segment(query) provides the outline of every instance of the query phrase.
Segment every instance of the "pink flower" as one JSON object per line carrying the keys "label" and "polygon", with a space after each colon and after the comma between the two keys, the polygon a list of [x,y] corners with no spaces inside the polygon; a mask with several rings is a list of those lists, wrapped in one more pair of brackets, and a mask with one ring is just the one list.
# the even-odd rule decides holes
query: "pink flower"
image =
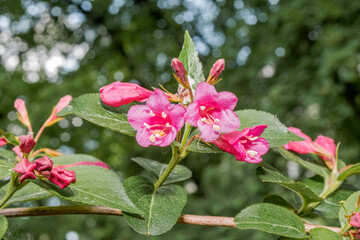
{"label": "pink flower", "polygon": [[183,64],[179,59],[173,57],[171,65],[174,70],[176,74],[175,77],[178,82],[184,87],[188,89],[189,87],[189,85],[186,74],[186,71]]}
{"label": "pink flower", "polygon": [[20,146],[16,146],[12,148],[12,151],[20,158],[22,158],[23,155],[19,147]]}
{"label": "pink flower", "polygon": [[72,99],[72,96],[68,95],[67,95],[63,97],[62,97],[53,109],[53,110],[50,116],[45,123],[45,126],[50,126],[59,121],[62,119],[55,115],[58,113],[64,108],[67,107]]}
{"label": "pink flower", "polygon": [[35,140],[32,138],[31,134],[26,134],[28,135],[23,135],[19,137],[20,143],[19,147],[20,151],[27,154],[31,152],[36,144]]}
{"label": "pink flower", "polygon": [[67,168],[77,166],[85,165],[92,166],[96,166],[101,167],[106,169],[110,169],[110,167],[106,164],[103,162],[99,161],[93,162],[85,161],[81,161],[73,164],[63,165],[56,165],[56,167],[61,168]]}
{"label": "pink flower", "polygon": [[225,60],[223,59],[218,59],[214,64],[211,70],[207,80],[206,82],[212,85],[216,84],[219,77],[222,71],[224,70],[225,66]]}
{"label": "pink flower", "polygon": [[36,165],[36,170],[40,172],[43,171],[51,171],[53,167],[53,162],[49,157],[45,156],[41,157],[43,158],[39,158],[34,161]]}
{"label": "pink flower", "polygon": [[0,147],[6,144],[7,144],[7,140],[4,138],[0,138]]}
{"label": "pink flower", "polygon": [[181,105],[171,104],[170,103],[166,95],[160,90],[157,88],[149,98],[146,105],[135,105],[130,108],[127,116],[130,124],[137,130],[136,139],[139,144],[144,147],[148,147],[150,145],[157,145],[162,147],[170,145],[176,137],[177,132],[184,126],[184,115],[186,111]]}
{"label": "pink flower", "polygon": [[336,153],[336,146],[333,139],[320,135],[316,139],[313,143],[310,137],[302,133],[300,129],[292,127],[289,127],[289,131],[290,131],[305,139],[304,141],[295,142],[291,142],[283,146],[287,150],[293,151],[298,153],[303,154],[313,153],[319,155],[325,162],[329,169],[333,169],[336,163],[335,155]]}
{"label": "pink flower", "polygon": [[232,132],[238,129],[240,125],[240,121],[237,115],[233,111],[237,102],[237,97],[233,93],[225,91],[218,93],[215,89],[215,87],[207,83],[202,82],[198,84],[197,89],[196,87],[194,102],[187,107],[187,111],[185,115],[186,121],[193,126],[198,127],[201,133],[201,138],[207,142],[211,142],[218,138],[221,133],[227,133]]}
{"label": "pink flower", "polygon": [[269,149],[269,145],[267,141],[263,138],[259,137],[263,132],[267,126],[265,125],[260,125],[252,128],[245,128],[241,131],[236,131],[229,133],[221,134],[213,143],[222,150],[229,153],[234,155],[238,161],[245,161],[251,163],[258,163],[262,161],[261,156],[265,154]]}
{"label": "pink flower", "polygon": [[15,172],[19,173],[20,177],[20,183],[27,179],[35,179],[36,177],[34,173],[34,169],[36,168],[36,164],[32,162],[29,162],[28,159],[24,158],[23,158],[21,162],[16,164],[16,165],[14,169]]}
{"label": "pink flower", "polygon": [[350,218],[350,222],[351,226],[355,227],[356,228],[360,228],[360,213],[357,212],[357,213]]}
{"label": "pink flower", "polygon": [[14,103],[14,106],[17,111],[17,114],[19,119],[25,126],[29,127],[31,124],[30,125],[30,120],[28,116],[28,114],[25,103],[22,99],[16,99]]}
{"label": "pink flower", "polygon": [[51,171],[43,174],[45,177],[49,179],[49,181],[57,185],[62,189],[66,187],[70,184],[75,182],[76,180],[76,174],[75,172],[71,170],[54,167]]}
{"label": "pink flower", "polygon": [[125,83],[118,81],[105,86],[100,89],[100,95],[101,99],[105,104],[110,106],[117,107],[128,104],[134,101],[141,102],[146,102],[150,96],[153,92],[147,89],[143,88],[136,84],[132,83]]}

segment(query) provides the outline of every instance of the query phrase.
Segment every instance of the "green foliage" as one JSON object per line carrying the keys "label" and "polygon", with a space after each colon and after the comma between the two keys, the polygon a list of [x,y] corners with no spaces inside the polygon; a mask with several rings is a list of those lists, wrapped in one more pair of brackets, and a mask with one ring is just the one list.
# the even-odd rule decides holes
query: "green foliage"
{"label": "green foliage", "polygon": [[0,215],[0,238],[2,238],[5,234],[7,230],[8,226],[8,222],[6,217],[2,215]]}
{"label": "green foliage", "polygon": [[318,227],[320,228],[314,228],[310,230],[310,240],[321,240],[325,239],[330,240],[342,240],[343,238],[338,234],[333,231],[328,229],[322,228]]}
{"label": "green foliage", "polygon": [[14,134],[9,132],[4,132],[1,128],[0,131],[0,136],[4,137],[8,143],[15,145],[19,145],[20,144],[18,140],[15,138]]}
{"label": "green foliage", "polygon": [[9,160],[4,160],[0,159],[0,180],[6,178],[10,176],[14,167],[14,164],[8,161]]}
{"label": "green foliage", "polygon": [[263,203],[267,203],[277,205],[285,208],[289,210],[293,211],[295,210],[291,204],[283,198],[281,196],[275,195],[269,195],[265,197],[264,196]]}
{"label": "green foliage", "polygon": [[15,154],[13,151],[9,151],[4,149],[0,149],[0,158],[7,160],[8,162],[17,163],[15,160],[16,155]]}
{"label": "green foliage", "polygon": [[154,190],[154,184],[144,177],[136,176],[125,180],[124,185],[126,191],[130,199],[134,202],[137,207],[145,213],[145,215],[141,216],[125,213],[124,216],[129,225],[136,231],[142,234],[151,235],[160,235],[170,230],[176,223],[186,203],[187,199],[186,193],[180,186],[174,185],[166,185]]}
{"label": "green foliage", "polygon": [[56,114],[60,116],[65,116],[71,114],[82,118],[97,125],[131,136],[135,135],[135,131],[128,122],[126,114],[123,114],[112,112],[103,107],[99,94],[86,94],[82,96],[72,100],[68,107],[64,108],[60,113]]}
{"label": "green foliage", "polygon": [[[143,168],[149,173],[157,179],[162,175],[168,165],[159,163],[159,162],[144,158],[132,158],[132,160],[138,164]],[[187,168],[179,164],[175,166],[175,167],[166,180],[165,180],[164,184],[166,184],[178,182],[191,178],[192,174],[190,170]]]}
{"label": "green foliage", "polygon": [[77,203],[80,203],[88,205],[96,205],[110,207],[120,209],[127,212],[140,214],[142,213],[131,201],[126,194],[122,184],[118,176],[110,170],[95,166],[77,166],[68,168],[76,172],[76,182],[63,189],[61,189],[56,185],[47,181],[41,181],[37,179],[33,180],[33,182],[47,191],[52,194],[63,199]]}
{"label": "green foliage", "polygon": [[360,163],[358,163],[356,164],[347,166],[346,169],[345,169],[339,174],[338,179],[341,181],[345,180],[347,178],[352,175],[356,174],[360,174]]}
{"label": "green foliage", "polygon": [[[350,197],[349,196],[343,204],[344,208],[343,207],[341,208],[340,209],[338,214],[341,227],[346,227],[346,229],[350,227],[348,220],[349,219],[344,216],[346,215],[350,215],[354,212],[356,212],[357,204],[359,199],[360,193],[360,191],[356,191],[358,192],[354,192]],[[346,208],[346,212],[345,210]]]}
{"label": "green foliage", "polygon": [[236,227],[240,229],[254,229],[263,231],[275,234],[281,236],[289,237],[294,238],[306,238],[304,224],[298,216],[292,212],[282,207],[276,205],[265,203],[252,205],[244,209],[238,214],[236,215],[235,220]]}

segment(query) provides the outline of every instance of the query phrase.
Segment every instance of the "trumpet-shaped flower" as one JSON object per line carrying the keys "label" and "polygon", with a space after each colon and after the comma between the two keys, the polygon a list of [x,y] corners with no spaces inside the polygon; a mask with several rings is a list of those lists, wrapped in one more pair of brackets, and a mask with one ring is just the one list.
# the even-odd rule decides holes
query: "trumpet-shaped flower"
{"label": "trumpet-shaped flower", "polygon": [[139,144],[144,147],[147,147],[151,145],[157,145],[162,147],[170,145],[176,137],[177,132],[184,126],[184,115],[186,111],[181,105],[171,104],[170,103],[165,93],[158,89],[157,88],[149,98],[145,105],[135,105],[130,108],[127,116],[129,121],[133,128],[137,130],[136,139]]}
{"label": "trumpet-shaped flower", "polygon": [[21,162],[16,164],[16,165],[14,169],[15,172],[19,173],[20,177],[20,183],[27,179],[35,179],[36,177],[34,171],[37,165],[35,163],[27,161],[29,160],[25,158],[23,158]]}
{"label": "trumpet-shaped flower", "polygon": [[17,111],[18,119],[26,126],[31,128],[30,120],[28,116],[28,114],[25,103],[22,99],[16,99],[14,103],[14,106]]}
{"label": "trumpet-shaped flower", "polygon": [[50,126],[64,118],[57,117],[59,116],[55,115],[60,112],[63,108],[67,107],[72,99],[72,96],[68,95],[62,97],[53,109],[53,110],[50,116],[45,123],[45,126]]}
{"label": "trumpet-shaped flower", "polygon": [[335,159],[336,151],[336,146],[333,139],[320,135],[316,139],[315,141],[312,141],[310,137],[302,133],[300,129],[292,127],[289,127],[289,131],[290,131],[305,139],[304,141],[295,142],[295,141],[289,143],[283,146],[287,150],[293,151],[298,153],[303,154],[313,153],[319,155],[325,162],[329,169],[333,169],[336,163],[336,157]]}
{"label": "trumpet-shaped flower", "polygon": [[229,133],[238,129],[240,125],[240,120],[233,110],[235,107],[238,99],[233,93],[224,91],[225,92],[217,92],[214,86],[203,82],[204,83],[199,83],[196,89],[195,94],[194,102],[187,107],[187,111],[185,115],[186,121],[193,126],[198,127],[201,133],[201,138],[207,142],[211,142],[217,139],[221,133]]}
{"label": "trumpet-shaped flower", "polygon": [[146,102],[153,92],[149,90],[139,86],[138,84],[132,83],[125,83],[117,81],[105,86],[100,89],[100,96],[102,101],[107,105],[115,107],[119,107],[130,103],[134,101],[141,102]]}
{"label": "trumpet-shaped flower", "polygon": [[229,133],[221,134],[213,143],[222,150],[231,154],[235,156],[236,160],[241,161],[245,161],[251,163],[258,163],[262,161],[261,156],[265,154],[269,149],[269,145],[267,141],[263,138],[259,137],[263,132],[267,126],[265,125],[261,125],[251,128],[245,128],[241,131],[236,131]]}

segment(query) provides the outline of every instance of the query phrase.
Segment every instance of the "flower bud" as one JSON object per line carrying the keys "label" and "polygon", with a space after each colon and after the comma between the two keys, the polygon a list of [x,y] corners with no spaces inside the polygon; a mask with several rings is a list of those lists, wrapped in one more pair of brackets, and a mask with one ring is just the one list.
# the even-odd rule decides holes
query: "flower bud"
{"label": "flower bud", "polygon": [[34,161],[36,164],[36,170],[40,172],[43,171],[51,171],[53,167],[53,162],[49,157],[45,156],[44,157],[37,159]]}
{"label": "flower bud", "polygon": [[175,77],[176,79],[183,87],[188,88],[189,88],[189,85],[186,74],[186,71],[183,64],[179,59],[173,57],[171,65],[174,70],[176,75]]}
{"label": "flower bud", "polygon": [[357,212],[357,213],[350,218],[350,222],[351,226],[358,228],[360,228],[360,213]]}
{"label": "flower bud", "polygon": [[216,84],[219,77],[222,71],[224,70],[225,66],[225,60],[223,59],[218,59],[214,64],[211,70],[208,78],[206,82],[213,85]]}
{"label": "flower bud", "polygon": [[17,111],[17,114],[19,119],[25,126],[29,127],[31,124],[30,125],[30,120],[28,116],[28,114],[25,103],[22,99],[16,99],[14,103],[14,106]]}
{"label": "flower bud", "polygon": [[67,107],[72,99],[72,96],[68,95],[67,95],[63,97],[62,97],[53,109],[53,110],[50,116],[45,123],[45,126],[50,126],[57,122],[61,120],[63,118],[58,117],[56,114],[60,112],[63,108]]}
{"label": "flower bud", "polygon": [[110,106],[117,107],[128,104],[134,101],[141,102],[146,102],[150,96],[153,92],[138,85],[134,83],[125,83],[118,81],[105,86],[100,89],[100,97],[103,103]]}
{"label": "flower bud", "polygon": [[32,162],[29,162],[28,159],[24,158],[20,163],[17,163],[14,169],[15,172],[19,173],[20,177],[20,183],[27,179],[35,179],[36,177],[34,173],[34,169],[36,168],[36,164]]}
{"label": "flower bud", "polygon": [[19,147],[21,152],[25,153],[27,154],[31,152],[36,144],[35,140],[32,138],[31,134],[27,134],[29,135],[23,135],[19,137],[20,143]]}
{"label": "flower bud", "polygon": [[75,172],[71,170],[54,167],[51,171],[50,174],[42,174],[47,178],[53,183],[57,185],[62,189],[66,187],[71,183],[74,183],[76,180],[76,174]]}
{"label": "flower bud", "polygon": [[0,147],[6,144],[7,144],[7,140],[4,138],[0,138]]}

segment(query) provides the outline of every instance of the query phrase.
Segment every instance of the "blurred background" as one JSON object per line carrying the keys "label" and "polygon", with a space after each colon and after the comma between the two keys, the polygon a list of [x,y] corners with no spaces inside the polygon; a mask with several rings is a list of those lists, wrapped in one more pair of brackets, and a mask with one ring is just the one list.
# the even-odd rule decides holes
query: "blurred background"
{"label": "blurred background", "polygon": [[[226,64],[223,79],[217,86],[218,91],[233,91],[239,98],[237,109],[251,108],[271,112],[287,125],[300,128],[314,139],[320,134],[331,137],[341,144],[339,155],[346,163],[359,162],[360,112],[360,1],[350,0],[296,0],[292,1],[276,0],[200,0],[196,1],[166,0],[151,1],[121,0],[84,1],[80,0],[0,0],[0,127],[17,135],[27,133],[18,120],[12,104],[16,98],[25,99],[35,131],[39,129],[60,97],[71,94],[74,98],[86,93],[98,92],[99,88],[114,81],[136,82],[148,88],[163,84],[168,90],[176,91],[176,82],[172,76],[171,59],[178,56],[182,46],[184,31],[189,31],[199,52],[206,77],[216,59],[225,58]],[[191,153],[182,163],[193,171],[193,178],[182,184],[190,195],[183,213],[233,216],[246,206],[261,202],[263,197],[270,193],[280,194],[291,201],[294,196],[279,186],[261,183],[254,174],[257,166],[236,161],[230,154],[211,155]],[[69,240],[92,239],[277,239],[272,235],[254,231],[245,231],[223,228],[177,225],[167,234],[156,237],[143,236],[134,232],[121,217],[88,215],[25,218],[13,220],[9,223],[26,232],[28,239],[65,239]],[[37,146],[56,148],[67,154],[76,153],[90,154],[106,162],[123,178],[142,173],[142,169],[129,159],[139,155],[167,163],[170,156],[170,148],[150,147],[146,149],[139,147],[134,139],[93,125],[76,117],[69,117],[45,131]],[[264,156],[265,161],[290,174],[292,178],[299,179],[310,176],[295,164],[288,163],[276,153],[271,152]],[[52,205],[68,204],[55,198],[38,202],[25,203],[20,206]],[[354,177],[349,181],[356,186],[358,178]]]}

